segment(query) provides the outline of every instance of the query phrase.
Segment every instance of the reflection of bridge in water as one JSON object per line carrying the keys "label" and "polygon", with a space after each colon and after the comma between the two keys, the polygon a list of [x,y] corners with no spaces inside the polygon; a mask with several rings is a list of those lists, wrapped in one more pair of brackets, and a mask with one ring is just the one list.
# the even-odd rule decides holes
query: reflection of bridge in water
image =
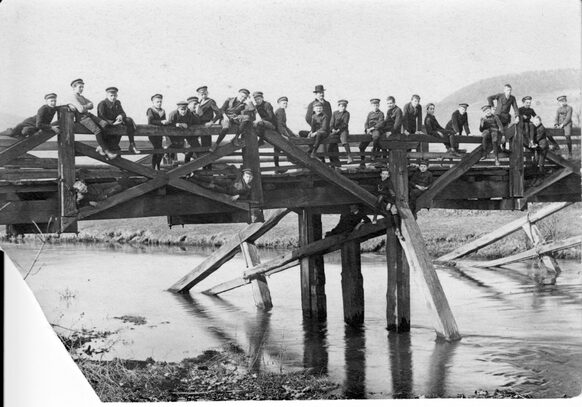
{"label": "reflection of bridge in water", "polygon": [[[545,274],[538,281],[553,284],[560,269],[551,252],[580,243],[580,236],[560,242],[546,242],[534,223],[580,199],[580,164],[549,151],[545,175],[528,165],[532,154],[523,148],[523,136],[517,131],[512,140],[511,155],[501,155],[501,166],[495,166],[481,146],[481,137],[459,136],[457,142],[478,147],[461,156],[429,151],[429,144],[442,144],[442,140],[424,135],[390,137],[380,143],[389,152],[381,161],[389,166],[404,238],[399,240],[389,219],[366,225],[350,233],[322,238],[321,214],[343,213],[350,204],[362,204],[368,214],[376,211],[376,197],[373,193],[379,177],[377,168],[358,169],[358,164],[344,165],[342,171],[335,170],[305,153],[312,139],[286,139],[272,131],[265,131],[264,140],[282,151],[281,166],[287,173],[276,172],[271,147],[259,145],[255,129],[247,130],[241,143],[222,145],[212,152],[206,147],[191,147],[179,149],[153,149],[141,140],[137,146],[145,156],[136,161],[125,159],[126,153],[109,160],[95,151],[96,142],[75,140],[75,134],[83,131],[73,123],[73,113],[60,108],[60,133],[55,144],[49,132],[22,139],[0,139],[0,222],[14,233],[75,232],[80,220],[118,219],[167,215],[171,224],[247,222],[251,223],[169,289],[174,292],[186,292],[217,270],[238,252],[243,253],[248,267],[240,277],[207,290],[208,294],[215,295],[250,284],[257,307],[268,309],[272,304],[266,277],[299,264],[301,276],[302,310],[308,326],[327,317],[323,254],[341,249],[344,318],[348,325],[357,326],[364,320],[364,303],[359,242],[380,235],[386,236],[387,274],[386,314],[388,330],[407,333],[410,328],[410,275],[417,279],[422,289],[438,335],[450,340],[461,338],[416,220],[408,204],[408,159],[427,158],[436,181],[416,200],[416,208],[440,208],[498,210],[524,210],[529,202],[558,202],[459,249],[440,260],[454,260],[522,228],[535,247],[530,251],[480,266],[493,267],[538,256],[544,265]],[[261,262],[254,242],[292,211],[300,215],[298,228],[300,247],[272,260]],[[254,171],[249,200],[237,200],[196,181],[202,177],[221,181],[233,179],[232,164],[241,164]],[[73,183],[80,177],[93,186],[122,185],[121,191],[91,206],[77,207]],[[137,125],[136,138],[173,136],[187,137],[219,134],[220,126],[196,126],[188,129]],[[180,166],[155,171],[147,164],[151,153],[196,152],[196,158]],[[370,135],[350,135],[350,144],[370,140]],[[44,151],[57,151],[58,158],[44,158],[33,155]],[[559,141],[563,136],[563,130],[548,129]],[[337,137],[330,137],[325,143],[338,142]],[[344,161],[344,153],[333,153]],[[311,359],[320,359],[316,351]]]}

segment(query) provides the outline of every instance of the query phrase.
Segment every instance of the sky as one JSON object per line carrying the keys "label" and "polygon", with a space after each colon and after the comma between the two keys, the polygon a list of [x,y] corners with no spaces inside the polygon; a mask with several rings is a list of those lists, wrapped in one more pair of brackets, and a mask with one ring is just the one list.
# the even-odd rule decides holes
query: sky
{"label": "sky", "polygon": [[0,4],[0,112],[23,116],[33,115],[43,102],[44,93],[55,92],[60,96],[70,94],[70,81],[81,76],[85,81],[85,96],[96,103],[105,97],[105,87],[116,86],[127,113],[139,123],[145,123],[145,112],[154,93],[163,93],[165,109],[172,110],[177,102],[194,94],[199,85],[209,85],[210,95],[220,104],[242,87],[263,91],[266,99],[274,104],[279,96],[289,96],[288,118],[291,129],[305,128],[304,109],[312,99],[314,86],[323,83],[333,107],[338,99],[349,99],[353,132],[363,123],[372,97],[381,97],[383,111],[387,95],[394,95],[401,107],[415,93],[422,95],[422,103],[437,102],[461,87],[488,77],[525,71],[581,67],[581,17],[579,0],[453,0],[441,1],[309,0],[213,1],[138,0],[3,0]]}

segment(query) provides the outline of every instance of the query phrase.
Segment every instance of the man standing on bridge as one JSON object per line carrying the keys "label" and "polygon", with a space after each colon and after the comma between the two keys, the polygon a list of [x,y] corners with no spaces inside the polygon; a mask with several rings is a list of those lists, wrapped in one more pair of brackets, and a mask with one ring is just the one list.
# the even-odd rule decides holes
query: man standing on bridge
{"label": "man standing on bridge", "polygon": [[568,151],[568,158],[571,159],[572,157],[572,141],[571,137],[572,127],[572,118],[573,108],[567,104],[567,97],[564,95],[557,98],[558,102],[560,103],[560,107],[557,109],[555,118],[554,127],[556,128],[563,129],[566,140]]}
{"label": "man standing on bridge", "polygon": [[503,127],[500,129],[501,133],[501,140],[500,140],[503,152],[508,152],[506,145],[506,141],[510,143],[513,137],[513,133],[509,135],[508,139],[505,141],[504,131],[511,122],[511,117],[510,110],[513,108],[515,118],[513,122],[517,125],[520,121],[519,112],[516,99],[512,94],[512,88],[510,84],[505,84],[503,93],[496,94],[488,97],[487,100],[489,105],[495,108],[495,114],[499,119]]}

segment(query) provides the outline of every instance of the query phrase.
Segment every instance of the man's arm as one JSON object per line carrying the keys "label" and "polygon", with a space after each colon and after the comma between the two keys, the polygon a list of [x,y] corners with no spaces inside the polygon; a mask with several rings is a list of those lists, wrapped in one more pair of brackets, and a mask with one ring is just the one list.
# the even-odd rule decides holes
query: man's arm
{"label": "man's arm", "polygon": [[416,127],[415,131],[420,132],[422,131],[422,115],[423,117],[422,110],[422,109],[419,104],[418,107],[418,113],[416,123]]}
{"label": "man's arm", "polygon": [[76,96],[77,95],[73,95],[68,99],[67,104],[72,110],[75,110],[80,113],[85,113],[87,110],[84,105],[83,105]]}
{"label": "man's arm", "polygon": [[308,105],[305,117],[305,121],[309,124],[311,124],[311,119],[313,115],[313,102],[312,102]]}
{"label": "man's arm", "polygon": [[400,131],[403,121],[403,115],[402,110],[398,108],[395,112],[394,122],[393,131]]}
{"label": "man's arm", "polygon": [[114,118],[113,120],[108,117],[106,103],[103,101],[98,104],[97,109],[97,113],[98,117],[106,121],[107,123],[111,124],[114,122]]}
{"label": "man's arm", "polygon": [[[52,120],[52,116],[48,121],[50,123],[45,123],[47,122],[43,119],[47,113],[48,106],[44,105],[38,109],[36,117],[35,126],[36,128],[46,130],[51,129],[50,122]],[[53,116],[54,118],[54,113]]]}
{"label": "man's arm", "polygon": [[494,106],[494,102],[498,100],[499,96],[499,94],[494,94],[496,95],[492,95],[487,98],[488,103],[490,106]]}
{"label": "man's arm", "polygon": [[122,106],[120,101],[117,101],[118,104],[119,114],[123,117],[121,118],[125,120],[127,116]]}
{"label": "man's arm", "polygon": [[571,106],[568,106],[567,109],[566,117],[564,123],[562,124],[563,126],[564,127],[572,123],[572,119],[573,109]]}

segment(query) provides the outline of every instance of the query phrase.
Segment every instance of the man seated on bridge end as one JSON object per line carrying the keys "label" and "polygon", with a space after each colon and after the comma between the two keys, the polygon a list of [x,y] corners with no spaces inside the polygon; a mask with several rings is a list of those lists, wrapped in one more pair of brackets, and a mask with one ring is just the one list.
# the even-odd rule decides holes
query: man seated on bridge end
{"label": "man seated on bridge end", "polygon": [[[114,87],[108,87],[106,90],[106,99],[100,102],[97,107],[98,117],[106,121],[109,126],[124,126],[126,130],[129,141],[129,151],[133,154],[140,154],[140,151],[136,148],[134,136],[136,128],[135,123],[132,118],[127,116],[118,99],[118,88]],[[111,143],[115,150],[119,151],[119,142],[122,137],[118,135],[116,136],[111,136]]]}
{"label": "man seated on bridge end", "polygon": [[557,98],[560,105],[556,112],[554,124],[555,128],[563,129],[566,140],[568,151],[568,158],[571,159],[572,157],[572,140],[571,136],[572,130],[572,120],[573,108],[567,104],[567,95],[562,95]]}
{"label": "man seated on bridge end", "polygon": [[[422,107],[420,104],[420,96],[416,94],[411,96],[411,101],[405,104],[402,110],[403,112],[403,132],[405,135],[416,134],[423,134],[422,129],[423,122],[422,117]],[[415,149],[419,151],[420,142]]]}
{"label": "man seated on bridge end", "polygon": [[76,79],[71,82],[72,94],[67,103],[70,109],[75,112],[75,121],[79,123],[96,136],[97,143],[99,144],[96,150],[100,155],[105,156],[110,159],[116,158],[117,154],[113,152],[115,146],[113,145],[114,137],[103,134],[103,129],[110,123],[88,112],[94,108],[93,103],[82,95],[84,88],[84,83],[82,79]]}
{"label": "man seated on bridge end", "polygon": [[424,123],[427,134],[431,136],[436,137],[443,140],[448,153],[452,154],[454,156],[459,156],[458,145],[454,138],[455,133],[451,130],[446,129],[441,126],[435,116],[435,103],[429,103],[426,108],[427,112]]}
{"label": "man seated on bridge end", "polygon": [[236,133],[231,143],[235,144],[238,142],[239,138],[249,126],[253,123],[255,116],[255,106],[248,102],[250,91],[243,88],[238,91],[238,95],[235,97],[228,98],[224,103],[221,109],[224,115],[222,122],[222,129],[220,132],[216,142],[210,149],[211,152],[215,151],[228,133]]}
{"label": "man seated on bridge end", "polygon": [[401,219],[396,206],[396,194],[393,188],[390,178],[390,172],[388,167],[383,167],[380,174],[380,181],[377,185],[376,189],[377,197],[376,207],[377,211],[374,215],[372,223],[376,224],[378,214],[382,215],[387,219],[391,219],[396,235],[399,239],[403,240],[404,238],[401,232]]}
{"label": "man seated on bridge end", "polygon": [[57,95],[54,93],[45,94],[45,104],[39,108],[36,115],[28,118],[14,127],[7,129],[4,133],[10,137],[33,136],[43,131],[51,131],[57,134],[60,132],[58,125],[52,125],[51,123],[57,111],[56,105],[57,101]]}
{"label": "man seated on bridge end", "polygon": [[[346,110],[348,101],[343,99],[338,101],[338,110],[333,112],[330,122],[331,135],[339,135],[340,141],[346,152],[347,156],[347,163],[349,164],[353,162],[353,158],[351,154],[351,150],[348,142],[350,113]],[[339,153],[339,149],[337,147],[337,143],[332,143],[336,146],[332,148],[328,148],[328,152],[335,152]],[[341,165],[338,156],[336,160],[331,162],[332,167]]]}
{"label": "man seated on bridge end", "polygon": [[532,144],[531,147],[534,151],[535,161],[540,172],[545,172],[544,164],[546,156],[549,150],[555,151],[560,149],[558,144],[552,136],[552,135],[548,133],[542,123],[541,117],[537,116],[532,118],[532,124],[534,127]]}
{"label": "man seated on bridge end", "polygon": [[433,182],[433,177],[432,173],[428,170],[429,162],[426,160],[420,160],[419,163],[418,169],[414,170],[410,172],[409,181],[409,201],[411,210],[416,217],[416,202],[419,196],[429,189]]}
{"label": "man seated on bridge end", "polygon": [[[152,105],[146,112],[147,120],[147,125],[165,126],[168,122],[165,111],[162,107],[163,95],[159,94],[156,94],[151,97]],[[155,169],[160,170],[163,154],[158,152],[152,155],[152,168]],[[148,136],[149,139],[154,149],[163,149],[163,141],[162,137],[154,136]]]}
{"label": "man seated on bridge end", "polygon": [[230,179],[226,180],[216,179],[213,176],[207,177],[194,174],[189,178],[201,186],[214,191],[225,194],[230,195],[232,201],[243,200],[249,200],[251,191],[253,179],[254,178],[252,170],[247,168],[241,170],[241,172],[234,180]]}
{"label": "man seated on bridge end", "polygon": [[[186,129],[190,127],[194,123],[194,119],[191,113],[187,107],[189,102],[185,101],[181,101],[177,103],[177,109],[173,111],[169,114],[167,125],[170,126]],[[180,149],[184,148],[185,136],[169,136],[170,142],[171,143],[167,148],[174,149]],[[177,153],[170,153],[169,161],[177,159]]]}
{"label": "man seated on bridge end", "polygon": [[[365,133],[371,135],[373,144],[372,151],[372,162],[375,158],[375,153],[379,151],[380,149],[379,141],[382,134],[382,128],[385,118],[384,114],[380,109],[380,98],[373,98],[369,100],[373,110],[369,112],[364,125]],[[359,169],[366,169],[365,160],[365,151],[371,141],[363,141],[359,144],[360,160]]]}
{"label": "man seated on bridge end", "polygon": [[454,132],[454,135],[459,136],[463,134],[463,129],[468,137],[471,133],[468,124],[468,120],[467,109],[469,105],[466,103],[460,103],[457,109],[452,113],[450,121],[446,124],[445,129]]}
{"label": "man seated on bridge end", "polygon": [[495,158],[495,165],[500,166],[499,156],[499,144],[501,140],[503,130],[503,126],[499,116],[492,114],[492,106],[486,105],[481,108],[484,114],[481,118],[479,128],[482,133],[482,159],[486,157],[492,146]]}
{"label": "man seated on bridge end", "polygon": [[[402,109],[396,105],[395,99],[392,95],[387,98],[387,110],[384,121],[382,125],[382,130],[386,133],[386,137],[397,136],[402,134],[403,114]],[[382,149],[383,154],[382,158],[387,159],[387,149]],[[375,161],[378,158],[373,154],[371,159]]]}
{"label": "man seated on bridge end", "polygon": [[349,233],[360,228],[363,224],[371,222],[368,216],[367,216],[361,212],[360,205],[356,204],[351,204],[349,207],[349,212],[341,215],[338,224],[330,231],[325,234],[325,237],[328,237],[345,233]]}

